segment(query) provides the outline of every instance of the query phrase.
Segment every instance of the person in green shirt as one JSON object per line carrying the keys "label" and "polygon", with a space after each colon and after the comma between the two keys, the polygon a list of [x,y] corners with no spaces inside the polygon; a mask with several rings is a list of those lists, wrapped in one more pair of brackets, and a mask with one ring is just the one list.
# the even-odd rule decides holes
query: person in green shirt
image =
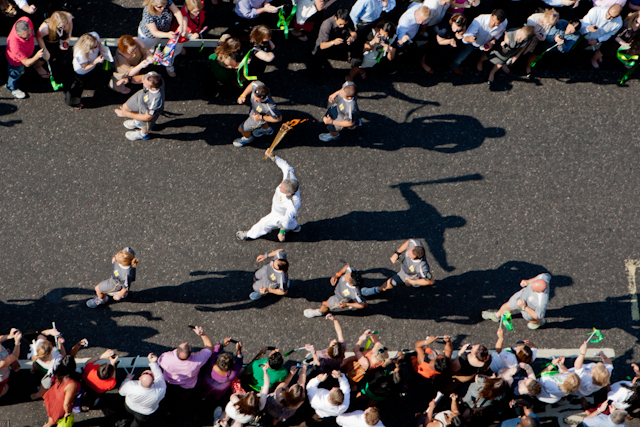
{"label": "person in green shirt", "polygon": [[266,363],[268,367],[267,372],[270,382],[271,392],[275,389],[277,385],[288,377],[289,373],[287,369],[283,368],[284,363],[284,359],[279,349],[272,350],[267,359],[262,357],[268,351],[268,347],[263,347],[251,363],[249,363],[245,371],[245,382],[247,386],[253,390],[257,391],[261,390],[264,380],[264,374],[260,366]]}

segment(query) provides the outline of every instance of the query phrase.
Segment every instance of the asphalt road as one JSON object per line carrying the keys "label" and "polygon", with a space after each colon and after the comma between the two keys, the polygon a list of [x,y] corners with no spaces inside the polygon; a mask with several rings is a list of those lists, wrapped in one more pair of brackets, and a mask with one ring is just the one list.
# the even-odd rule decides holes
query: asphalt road
{"label": "asphalt road", "polygon": [[[81,112],[65,106],[63,93],[51,93],[47,82],[30,73],[20,82],[31,98],[15,102],[5,88],[0,91],[0,248],[0,328],[44,328],[54,320],[70,344],[86,336],[93,348],[81,351],[79,357],[91,357],[104,348],[114,348],[122,355],[161,353],[186,340],[199,344],[187,324],[203,325],[215,340],[230,336],[243,341],[248,358],[265,344],[288,350],[309,342],[321,347],[333,337],[331,324],[321,319],[306,319],[302,312],[332,295],[329,277],[348,262],[363,271],[368,286],[378,285],[397,269],[388,259],[407,238],[418,238],[428,246],[427,257],[438,282],[429,289],[401,288],[370,300],[370,307],[361,313],[339,316],[349,344],[366,328],[376,329],[389,349],[407,348],[427,334],[454,335],[456,347],[470,341],[493,347],[496,325],[480,318],[481,309],[496,308],[518,289],[518,282],[545,270],[553,275],[547,326],[530,332],[522,319],[515,319],[516,330],[507,336],[508,345],[526,336],[542,348],[577,348],[594,326],[606,337],[598,346],[615,348],[616,380],[632,373],[625,365],[637,359],[638,322],[633,320],[625,260],[639,259],[637,211],[639,191],[637,121],[637,75],[623,88],[614,83],[625,71],[610,55],[600,72],[590,71],[587,56],[579,53],[566,63],[551,57],[533,82],[524,79],[518,66],[512,78],[501,75],[493,91],[469,68],[465,78],[448,74],[445,61],[435,62],[437,74],[427,76],[411,61],[393,76],[376,75],[375,70],[357,86],[364,126],[329,144],[318,141],[322,124],[307,122],[290,131],[276,151],[294,167],[302,188],[301,232],[282,245],[273,233],[258,241],[240,242],[233,236],[268,213],[272,195],[282,176],[276,165],[261,158],[272,139],[266,136],[239,150],[231,145],[249,108],[235,104],[236,91],[216,99],[204,98],[201,87],[208,52],[192,52],[176,61],[177,79],[166,79],[167,110],[176,116],[161,119],[150,141],[129,142],[113,109],[127,98],[100,86]],[[328,71],[321,81],[310,81],[303,69],[305,44],[276,35],[276,67],[263,76],[286,120],[302,117],[321,121],[328,95],[339,88],[346,70]],[[139,255],[138,278],[127,301],[92,310],[84,305],[98,282],[108,277],[111,256],[128,244]],[[285,298],[248,299],[257,254],[283,247],[290,258],[291,291]],[[47,419],[41,402],[27,403],[18,395],[0,405],[0,419],[12,419],[12,426],[42,425]],[[78,34],[91,28],[78,22]]]}

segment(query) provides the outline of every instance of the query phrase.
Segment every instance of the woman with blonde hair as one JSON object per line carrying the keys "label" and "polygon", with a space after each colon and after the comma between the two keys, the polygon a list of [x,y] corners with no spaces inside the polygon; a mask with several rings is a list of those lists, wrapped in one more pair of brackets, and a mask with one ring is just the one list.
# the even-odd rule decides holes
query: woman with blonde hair
{"label": "woman with blonde hair", "polygon": [[542,402],[551,404],[556,403],[569,394],[574,394],[580,387],[581,379],[576,373],[570,372],[564,365],[565,357],[552,359],[552,364],[545,369],[540,375],[538,381],[542,387],[542,392],[536,397]]}
{"label": "woman with blonde hair", "polygon": [[142,84],[143,76],[139,75],[141,71],[153,62],[153,56],[139,38],[128,35],[122,35],[118,41],[118,46],[115,56],[115,69],[108,86],[115,91],[124,94],[128,94],[132,90],[125,84]]}
{"label": "woman with blonde hair", "polygon": [[42,59],[37,61],[34,66],[37,73],[43,78],[48,79],[50,74],[43,67],[44,61],[55,61],[63,56],[64,51],[68,50],[69,45],[69,41],[72,35],[74,17],[71,13],[62,11],[56,11],[41,24],[35,36],[39,46],[43,51]]}
{"label": "woman with blonde hair", "polygon": [[590,395],[604,387],[609,386],[610,377],[613,370],[613,365],[611,360],[601,351],[598,355],[602,360],[602,362],[594,363],[584,364],[588,343],[586,340],[580,347],[580,355],[576,358],[573,368],[569,369],[569,372],[573,372],[580,377],[580,388],[572,394],[585,397]]}
{"label": "woman with blonde hair", "polygon": [[95,69],[97,65],[102,63],[106,60],[112,59],[107,47],[101,44],[99,35],[95,32],[91,32],[82,35],[73,47],[73,58],[74,80],[70,88],[67,93],[66,100],[67,105],[73,106],[76,109],[84,108],[81,100],[83,89],[87,82],[89,73]]}
{"label": "woman with blonde hair", "polygon": [[[143,5],[143,12],[142,19],[138,28],[138,37],[150,51],[153,49],[160,39],[176,38],[180,36],[184,37],[188,37],[187,23],[182,14],[173,2],[173,0],[144,0]],[[172,65],[166,66],[167,74],[171,77],[175,77],[175,71]],[[178,22],[178,28],[175,32],[170,31],[173,18]]]}
{"label": "woman with blonde hair", "polygon": [[[184,43],[189,40],[196,40],[201,38],[201,33],[207,29],[207,27],[203,27],[205,20],[204,2],[201,0],[186,0],[185,5],[181,10],[187,29],[187,36],[180,36],[180,37],[176,46],[173,58],[171,64],[179,54],[185,54],[184,47]],[[174,20],[171,27],[172,32],[178,31],[179,23]]]}
{"label": "woman with blonde hair", "polygon": [[555,26],[559,19],[559,14],[555,9],[551,8],[552,9],[545,9],[544,12],[533,14],[527,18],[526,26],[533,26],[535,35],[523,53],[529,55],[527,59],[526,69],[528,75],[531,71],[530,64],[535,60],[544,49],[544,43],[537,43],[540,42],[544,42],[548,36],[554,32]]}
{"label": "woman with blonde hair", "polygon": [[112,258],[111,277],[95,286],[96,297],[87,301],[88,308],[94,308],[105,303],[109,300],[109,296],[113,297],[114,301],[118,301],[127,297],[131,285],[136,279],[136,268],[138,260],[135,256],[135,252],[129,246],[120,251]]}

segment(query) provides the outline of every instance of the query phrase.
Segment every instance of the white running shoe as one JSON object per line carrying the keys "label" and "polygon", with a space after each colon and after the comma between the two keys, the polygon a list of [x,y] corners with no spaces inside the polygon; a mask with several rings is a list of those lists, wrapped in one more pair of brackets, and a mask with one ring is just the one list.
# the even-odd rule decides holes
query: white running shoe
{"label": "white running shoe", "polygon": [[263,295],[258,292],[253,291],[249,296],[250,299],[254,301],[259,300],[262,296]]}
{"label": "white running shoe", "polygon": [[317,309],[305,309],[304,312],[304,316],[308,318],[311,318],[323,316],[323,314]]}

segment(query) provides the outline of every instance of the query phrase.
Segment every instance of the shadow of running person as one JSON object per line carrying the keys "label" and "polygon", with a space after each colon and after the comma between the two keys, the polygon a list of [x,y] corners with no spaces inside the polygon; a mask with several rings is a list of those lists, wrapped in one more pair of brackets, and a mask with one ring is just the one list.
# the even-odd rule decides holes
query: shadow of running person
{"label": "shadow of running person", "polygon": [[463,227],[467,222],[464,218],[457,216],[442,216],[435,207],[422,200],[411,187],[425,185],[449,182],[478,181],[483,179],[482,175],[477,174],[459,177],[415,183],[401,183],[390,187],[399,189],[401,194],[410,206],[407,210],[399,211],[384,211],[376,212],[354,211],[342,216],[338,217],[309,222],[302,224],[304,232],[293,236],[292,241],[299,240],[309,242],[332,240],[372,241],[384,241],[408,239],[412,238],[424,240],[437,263],[447,272],[453,271],[455,267],[449,265],[444,247],[444,234],[447,229]]}
{"label": "shadow of running person", "polygon": [[[487,138],[500,138],[505,136],[506,132],[503,128],[493,127],[485,127],[480,121],[473,117],[464,115],[450,114],[420,117],[415,118],[409,122],[398,123],[387,117],[369,111],[360,113],[367,123],[358,129],[357,133],[363,142],[362,145],[387,151],[392,151],[407,147],[416,147],[447,154],[453,154],[478,148],[482,145]],[[338,142],[342,145],[347,144],[354,138],[342,139]],[[399,134],[406,136],[398,139]]]}

